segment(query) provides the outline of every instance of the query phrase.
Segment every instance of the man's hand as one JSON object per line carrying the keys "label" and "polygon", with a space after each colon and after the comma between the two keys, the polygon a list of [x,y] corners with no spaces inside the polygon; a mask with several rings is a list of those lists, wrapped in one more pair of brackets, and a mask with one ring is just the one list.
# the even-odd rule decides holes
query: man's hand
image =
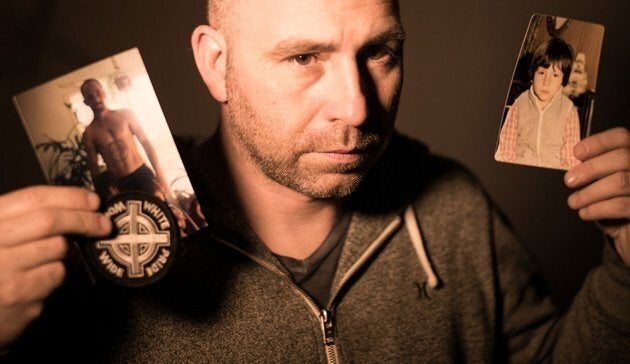
{"label": "man's hand", "polygon": [[586,138],[577,144],[574,149],[575,156],[582,162],[569,170],[565,176],[565,182],[568,187],[579,189],[568,197],[568,203],[571,208],[578,210],[580,217],[585,220],[596,221],[603,231],[613,239],[616,250],[626,265],[630,265],[630,132],[624,128],[615,128]]}
{"label": "man's hand", "polygon": [[112,230],[111,221],[103,215],[95,212],[99,205],[99,200],[97,195],[84,189],[69,187],[31,187],[0,196],[0,350],[12,342],[19,336],[32,320],[39,316],[43,308],[43,302],[50,293],[61,284],[65,276],[65,270],[62,261],[66,254],[67,244],[63,234],[79,234],[87,236],[105,236]]}

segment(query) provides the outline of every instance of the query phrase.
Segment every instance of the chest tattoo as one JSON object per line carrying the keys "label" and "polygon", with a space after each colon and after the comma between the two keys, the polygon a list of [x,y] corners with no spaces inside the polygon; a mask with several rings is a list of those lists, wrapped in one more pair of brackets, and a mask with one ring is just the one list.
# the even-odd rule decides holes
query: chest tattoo
{"label": "chest tattoo", "polygon": [[128,147],[124,141],[117,139],[108,145],[109,153],[112,158],[117,161],[125,161],[128,156]]}

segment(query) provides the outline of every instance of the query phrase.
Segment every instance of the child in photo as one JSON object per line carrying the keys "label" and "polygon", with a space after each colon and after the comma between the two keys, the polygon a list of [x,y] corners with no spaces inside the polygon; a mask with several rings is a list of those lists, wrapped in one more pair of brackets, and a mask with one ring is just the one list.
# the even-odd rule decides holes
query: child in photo
{"label": "child in photo", "polygon": [[571,47],[560,38],[551,38],[540,45],[535,51],[529,68],[530,88],[517,97],[515,101],[509,109],[500,133],[499,144],[494,158],[499,161],[559,169],[567,169],[579,162],[573,155],[573,148],[580,139],[580,123],[576,108],[571,100],[561,92],[568,81],[572,67],[573,53]]}

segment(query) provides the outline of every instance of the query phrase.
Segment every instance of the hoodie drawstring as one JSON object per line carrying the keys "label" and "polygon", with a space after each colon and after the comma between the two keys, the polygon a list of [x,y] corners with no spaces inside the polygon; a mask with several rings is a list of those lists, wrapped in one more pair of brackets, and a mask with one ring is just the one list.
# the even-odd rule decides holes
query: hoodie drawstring
{"label": "hoodie drawstring", "polygon": [[409,205],[404,212],[404,222],[419,260],[422,268],[427,277],[427,283],[429,287],[434,289],[438,288],[440,282],[432,267],[427,254],[422,237],[417,219],[412,205]]}

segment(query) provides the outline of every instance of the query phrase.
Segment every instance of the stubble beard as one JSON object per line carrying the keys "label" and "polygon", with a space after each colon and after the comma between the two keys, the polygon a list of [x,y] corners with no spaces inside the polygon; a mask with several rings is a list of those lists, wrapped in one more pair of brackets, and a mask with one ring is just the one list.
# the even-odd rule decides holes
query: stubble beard
{"label": "stubble beard", "polygon": [[[241,150],[245,152],[247,158],[268,178],[285,187],[315,199],[335,199],[347,197],[357,189],[370,169],[385,149],[392,133],[364,132],[351,126],[341,126],[327,134],[313,135],[303,140],[294,140],[278,138],[278,132],[262,126],[270,124],[269,120],[277,117],[266,114],[258,109],[240,92],[238,82],[233,79],[226,81],[228,100],[227,114],[223,122],[229,124]],[[341,163],[322,168],[316,164],[309,164],[305,159],[309,153],[322,150],[339,145],[340,142],[366,149],[364,154],[356,163]],[[278,120],[276,125],[281,125],[282,120]]]}

